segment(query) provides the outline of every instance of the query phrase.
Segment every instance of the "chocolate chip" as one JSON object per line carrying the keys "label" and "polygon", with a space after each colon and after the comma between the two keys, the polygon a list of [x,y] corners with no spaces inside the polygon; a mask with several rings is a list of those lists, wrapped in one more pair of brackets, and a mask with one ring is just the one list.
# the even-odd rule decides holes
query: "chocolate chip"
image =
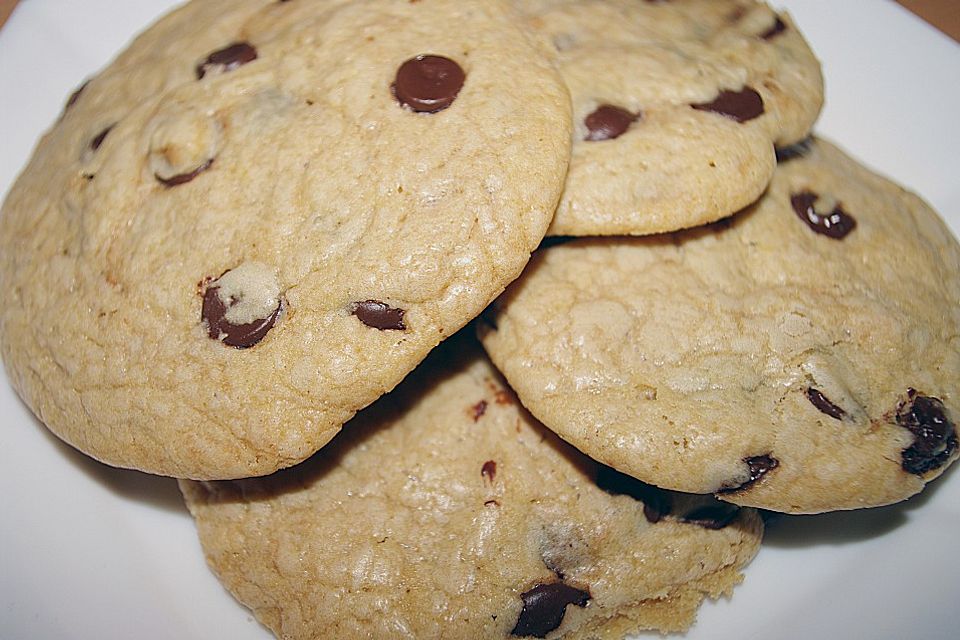
{"label": "chocolate chip", "polygon": [[714,101],[708,103],[692,104],[693,109],[713,112],[735,120],[740,123],[748,121],[758,117],[764,113],[764,106],[762,98],[759,93],[750,87],[745,87],[740,91],[722,90]]}
{"label": "chocolate chip", "polygon": [[405,62],[399,67],[392,89],[396,98],[401,105],[406,106],[416,112],[434,113],[449,107],[455,100],[464,83],[465,75],[461,67],[454,61],[441,56],[429,55],[420,55]]}
{"label": "chocolate chip", "polygon": [[480,400],[479,402],[472,406],[472,416],[475,423],[485,414],[488,404],[486,400]]}
{"label": "chocolate chip", "polygon": [[799,142],[785,147],[775,149],[776,157],[778,163],[782,163],[791,160],[802,157],[808,154],[812,148],[813,140],[811,136]]}
{"label": "chocolate chip", "polygon": [[656,523],[671,512],[672,505],[669,494],[662,490],[616,470],[606,465],[599,465],[595,482],[599,488],[613,495],[627,495],[644,503],[644,517],[651,523]]}
{"label": "chocolate chip", "polygon": [[640,115],[632,113],[616,106],[606,104],[600,106],[586,117],[584,122],[588,130],[585,140],[590,141],[600,141],[614,139],[623,134]]}
{"label": "chocolate chip", "polygon": [[761,456],[744,458],[743,461],[749,466],[749,479],[745,482],[736,486],[724,487],[716,492],[720,494],[736,492],[746,489],[760,479],[771,470],[776,469],[779,465],[779,461],[768,454]]}
{"label": "chocolate chip", "polygon": [[737,516],[739,512],[739,508],[734,505],[726,504],[713,504],[699,507],[693,510],[680,518],[681,522],[698,525],[707,529],[718,530],[728,526]]}
{"label": "chocolate chip", "polygon": [[834,404],[819,390],[813,387],[809,387],[806,392],[807,397],[812,404],[821,412],[837,420],[842,420],[846,413],[843,409]]}
{"label": "chocolate chip", "polygon": [[798,217],[802,220],[815,232],[834,239],[842,239],[856,228],[857,223],[855,219],[843,210],[838,202],[830,213],[821,216],[815,209],[815,204],[819,198],[818,194],[806,191],[791,195],[791,204]]}
{"label": "chocolate chip", "polygon": [[90,145],[91,150],[95,151],[99,149],[106,138],[113,128],[114,128],[115,124],[111,124],[103,130],[91,140]]}
{"label": "chocolate chip", "polygon": [[496,475],[497,463],[492,460],[488,460],[482,465],[481,472],[481,476],[487,479],[491,482],[493,482]]}
{"label": "chocolate chip", "polygon": [[220,289],[216,286],[209,286],[204,294],[202,310],[202,321],[206,323],[209,338],[216,340],[221,340],[224,344],[240,349],[250,348],[260,342],[274,325],[281,311],[282,305],[278,305],[274,312],[264,319],[257,319],[252,322],[234,325],[226,319],[227,310],[237,302],[232,299],[226,305],[221,299],[219,293]]}
{"label": "chocolate chip", "polygon": [[947,418],[944,404],[940,399],[920,394],[915,389],[909,389],[906,401],[902,401],[898,406],[896,416],[897,424],[909,430],[914,436],[913,444],[902,451],[902,469],[909,473],[920,475],[944,465],[957,450],[958,440],[954,424]]}
{"label": "chocolate chip", "polygon": [[406,330],[404,320],[405,310],[391,307],[385,303],[375,300],[368,300],[353,303],[351,313],[367,326],[381,330]]}
{"label": "chocolate chip", "polygon": [[168,187],[172,187],[184,184],[189,182],[205,171],[210,168],[213,163],[213,159],[210,159],[192,171],[186,173],[175,175],[169,178],[164,178],[157,174],[153,174],[155,178],[164,185]]}
{"label": "chocolate chip", "polygon": [[572,604],[583,608],[591,598],[590,593],[568,585],[562,582],[538,584],[521,595],[523,602],[523,608],[511,635],[523,637],[530,636],[542,638],[560,626],[568,605]]}
{"label": "chocolate chip", "polygon": [[770,40],[779,34],[786,30],[787,26],[779,16],[777,16],[773,25],[759,37],[765,40]]}
{"label": "chocolate chip", "polygon": [[218,70],[223,73],[232,71],[258,58],[257,49],[247,42],[238,42],[213,52],[201,63],[196,66],[197,79],[202,79],[210,71]]}
{"label": "chocolate chip", "polygon": [[64,108],[64,112],[74,106],[79,99],[81,95],[88,85],[90,81],[88,80],[82,84],[71,94],[66,102]]}

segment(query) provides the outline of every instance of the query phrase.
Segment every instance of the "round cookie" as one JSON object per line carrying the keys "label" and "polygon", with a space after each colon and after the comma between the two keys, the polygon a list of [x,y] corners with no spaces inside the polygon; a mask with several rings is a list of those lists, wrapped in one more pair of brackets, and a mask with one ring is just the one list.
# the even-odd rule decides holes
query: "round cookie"
{"label": "round cookie", "polygon": [[636,0],[539,0],[517,3],[530,17],[530,24],[555,48],[560,72],[572,95],[574,116],[573,156],[564,194],[548,235],[643,235],[691,227],[722,218],[754,202],[766,188],[775,166],[773,145],[785,146],[806,138],[823,103],[823,84],[819,63],[790,17],[753,0],[676,0],[669,2],[644,2]]}
{"label": "round cookie", "polygon": [[181,481],[181,489],[196,521],[208,563],[226,587],[281,638],[495,638],[499,637],[616,638],[640,629],[681,630],[689,626],[703,597],[730,593],[759,546],[763,526],[757,513],[703,497],[662,492],[596,463],[564,443],[526,413],[469,336],[459,336],[441,347],[393,393],[358,415],[330,445],[303,464],[265,478],[215,482]]}
{"label": "round cookie", "polygon": [[157,473],[202,479],[258,476],[301,461],[327,442],[354,413],[396,385],[435,345],[474,317],[521,272],[552,218],[570,156],[570,100],[545,51],[529,38],[511,4],[498,0],[276,2],[264,0],[206,0],[189,3],[159,21],[69,99],[62,117],[42,140],[0,213],[0,346],[11,381],[33,411],[60,437],[103,462]]}
{"label": "round cookie", "polygon": [[817,140],[792,153],[780,166],[765,197],[756,205],[729,220],[701,229],[649,239],[602,239],[571,242],[539,252],[523,277],[493,306],[480,330],[485,348],[533,414],[585,453],[626,473],[661,487],[700,493],[716,492],[723,500],[785,512],[804,513],[882,505],[908,498],[939,474],[958,456],[956,430],[960,368],[960,248],[938,216],[918,197],[867,171],[828,143]]}

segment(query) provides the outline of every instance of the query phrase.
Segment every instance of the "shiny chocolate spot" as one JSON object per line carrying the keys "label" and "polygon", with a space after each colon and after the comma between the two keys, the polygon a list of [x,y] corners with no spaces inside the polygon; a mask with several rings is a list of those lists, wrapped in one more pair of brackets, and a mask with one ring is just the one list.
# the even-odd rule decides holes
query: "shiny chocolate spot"
{"label": "shiny chocolate spot", "polygon": [[805,156],[810,152],[813,142],[812,137],[807,138],[790,146],[775,149],[777,162],[781,163]]}
{"label": "shiny chocolate spot", "polygon": [[834,404],[819,390],[813,387],[809,387],[806,392],[807,399],[821,412],[837,420],[842,420],[846,413],[843,409]]}
{"label": "shiny chocolate spot", "polygon": [[694,509],[680,518],[683,523],[695,524],[708,529],[717,530],[724,528],[730,524],[737,516],[739,512],[739,507],[728,504],[713,504],[702,506]]}
{"label": "shiny chocolate spot", "polygon": [[454,102],[465,81],[465,75],[461,67],[454,61],[441,56],[429,55],[420,55],[405,62],[399,67],[392,89],[396,98],[401,105],[406,106],[416,112],[433,113],[446,109]]}
{"label": "shiny chocolate spot", "polygon": [[764,106],[762,98],[759,93],[750,87],[745,87],[739,91],[722,90],[714,101],[707,103],[693,104],[692,107],[697,110],[713,112],[732,119],[740,123],[746,122],[760,116],[764,113]]}
{"label": "shiny chocolate spot", "polygon": [[947,463],[957,449],[958,441],[955,425],[947,418],[944,404],[940,399],[921,394],[910,388],[906,400],[901,402],[897,408],[896,421],[898,425],[909,430],[914,436],[913,444],[902,451],[902,467],[905,472],[922,475]]}
{"label": "shiny chocolate spot", "polygon": [[835,239],[842,239],[856,228],[857,223],[855,219],[849,214],[844,211],[839,203],[828,214],[820,214],[815,209],[815,204],[819,198],[818,194],[806,191],[791,195],[791,205],[798,217],[802,220],[816,233]]}
{"label": "shiny chocolate spot", "polygon": [[779,466],[779,461],[768,454],[760,456],[744,458],[743,461],[749,466],[749,477],[747,481],[737,486],[724,487],[716,492],[721,494],[740,491],[748,488],[768,473]]}
{"label": "shiny chocolate spot", "polygon": [[600,141],[614,139],[623,134],[635,120],[641,116],[612,105],[606,104],[600,106],[586,117],[584,122],[588,130],[585,141]]}
{"label": "shiny chocolate spot", "polygon": [[210,159],[192,171],[172,176],[168,178],[164,178],[157,174],[153,176],[161,183],[167,187],[172,187],[184,184],[190,182],[202,173],[211,167],[214,159]]}
{"label": "shiny chocolate spot", "polygon": [[256,59],[258,55],[256,48],[247,42],[238,42],[213,52],[201,63],[196,66],[197,79],[203,79],[208,72],[217,71],[223,73],[232,71]]}
{"label": "shiny chocolate spot", "polygon": [[510,635],[522,637],[530,636],[542,638],[560,626],[567,606],[572,604],[583,608],[591,598],[590,593],[568,585],[562,582],[539,584],[521,595],[523,602],[523,609]]}
{"label": "shiny chocolate spot", "polygon": [[662,489],[645,483],[633,477],[618,471],[606,465],[599,465],[595,482],[598,487],[612,495],[627,495],[644,504],[644,517],[651,523],[657,523],[665,516],[670,514],[672,507],[670,495]]}
{"label": "shiny chocolate spot", "polygon": [[99,149],[112,129],[114,128],[115,124],[111,124],[103,130],[91,140],[90,145],[91,150],[95,151]]}
{"label": "shiny chocolate spot", "polygon": [[258,319],[248,323],[236,324],[231,323],[226,317],[228,310],[238,301],[231,299],[227,304],[220,298],[220,288],[214,285],[207,288],[203,298],[202,312],[201,317],[207,328],[208,336],[212,339],[221,341],[226,345],[240,349],[245,349],[253,346],[260,342],[273,327],[282,310],[282,305],[278,305],[276,309],[266,318]]}
{"label": "shiny chocolate spot", "polygon": [[405,310],[391,307],[383,302],[375,300],[368,300],[353,303],[351,313],[367,326],[381,330],[406,330],[404,320]]}
{"label": "shiny chocolate spot", "polygon": [[777,15],[774,24],[759,37],[765,40],[770,40],[785,31],[787,27],[786,23]]}
{"label": "shiny chocolate spot", "polygon": [[481,472],[481,476],[487,479],[492,483],[495,479],[497,467],[497,463],[492,460],[488,460],[482,465]]}

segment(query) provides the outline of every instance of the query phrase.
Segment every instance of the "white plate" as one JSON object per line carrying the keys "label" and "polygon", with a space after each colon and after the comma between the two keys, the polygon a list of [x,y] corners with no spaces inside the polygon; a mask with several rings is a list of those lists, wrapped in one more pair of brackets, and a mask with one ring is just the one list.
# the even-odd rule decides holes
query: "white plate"
{"label": "white plate", "polygon": [[[222,589],[205,567],[191,521],[183,507],[174,481],[104,467],[65,447],[34,419],[0,378],[0,639],[114,638],[263,640],[271,636]],[[748,640],[752,638],[956,638],[960,627],[960,565],[960,478],[954,469],[918,498],[899,505],[870,511],[784,519],[770,530],[762,550],[733,599],[705,606],[689,640]],[[956,230],[960,230],[960,124],[960,47],[888,0],[783,0],[824,62],[828,100],[818,131],[884,173],[924,195]],[[106,62],[132,35],[174,3],[165,0],[50,0],[22,2],[0,36],[0,191],[5,192],[28,157],[38,135],[53,122],[72,89]]]}

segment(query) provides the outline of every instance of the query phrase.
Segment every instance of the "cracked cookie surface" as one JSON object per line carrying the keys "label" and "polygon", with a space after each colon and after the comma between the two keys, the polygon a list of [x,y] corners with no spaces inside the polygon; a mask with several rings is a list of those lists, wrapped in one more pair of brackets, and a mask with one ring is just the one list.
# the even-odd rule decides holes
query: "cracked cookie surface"
{"label": "cracked cookie surface", "polygon": [[766,3],[747,0],[674,0],[666,3],[631,0],[529,0],[517,4],[529,17],[529,24],[556,52],[558,67],[573,99],[574,121],[573,154],[565,190],[548,235],[643,235],[691,227],[725,217],[755,201],[767,186],[774,168],[774,146],[787,146],[806,137],[818,115],[823,101],[823,83],[819,63],[790,16],[774,12]]}
{"label": "cracked cookie surface", "polygon": [[956,430],[960,365],[960,249],[945,224],[919,197],[872,173],[823,140],[815,140],[795,149],[779,166],[768,193],[756,205],[719,224],[657,238],[578,240],[539,251],[523,276],[486,312],[480,331],[486,349],[531,412],[572,444],[604,463],[658,486],[699,493],[716,492],[723,500],[787,512],[814,512],[882,505],[908,498],[937,476],[958,456]]}
{"label": "cracked cookie surface", "polygon": [[594,462],[559,439],[524,411],[470,335],[464,333],[439,347],[397,390],[359,414],[332,443],[303,464],[265,478],[216,482],[181,481],[181,488],[196,522],[209,565],[228,589],[280,638],[505,638],[509,637],[616,638],[640,629],[681,630],[689,626],[703,597],[729,593],[740,580],[740,571],[758,550],[763,527],[757,512],[702,497],[659,491]]}
{"label": "cracked cookie surface", "polygon": [[472,0],[279,2],[263,0],[204,0],[185,4],[138,37],[116,60],[76,91],[11,191],[0,215],[0,347],[11,381],[33,411],[60,437],[103,462],[162,474],[203,479],[262,475],[303,460],[329,440],[354,413],[396,385],[434,346],[469,321],[520,272],[553,216],[570,154],[570,100],[546,53],[529,38],[509,2]]}

